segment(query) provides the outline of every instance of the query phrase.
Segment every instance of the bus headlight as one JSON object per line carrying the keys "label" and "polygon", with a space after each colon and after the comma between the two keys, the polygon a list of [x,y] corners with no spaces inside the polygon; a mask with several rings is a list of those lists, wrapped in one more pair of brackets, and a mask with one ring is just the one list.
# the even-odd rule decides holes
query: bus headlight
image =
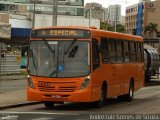
{"label": "bus headlight", "polygon": [[35,87],[33,82],[31,78],[32,77],[28,77],[28,86],[34,89]]}
{"label": "bus headlight", "polygon": [[90,77],[87,77],[83,82],[81,86],[81,89],[83,89],[87,87],[88,87],[88,86],[90,82]]}

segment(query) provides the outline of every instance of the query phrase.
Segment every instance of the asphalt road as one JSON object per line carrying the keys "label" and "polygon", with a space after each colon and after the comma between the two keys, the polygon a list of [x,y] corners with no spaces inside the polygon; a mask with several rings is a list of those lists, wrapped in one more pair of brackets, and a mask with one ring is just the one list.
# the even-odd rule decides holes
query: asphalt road
{"label": "asphalt road", "polygon": [[[108,99],[106,105],[105,105],[101,108],[98,109],[93,107],[91,104],[85,103],[73,103],[57,104],[55,105],[55,109],[49,109],[45,108],[43,104],[33,105],[22,107],[17,108],[7,109],[3,111],[0,111],[1,114],[0,119],[7,117],[14,118],[14,120],[86,120],[97,119],[101,120],[106,119],[111,119],[116,117],[119,119],[124,119],[124,118],[128,120],[131,119],[140,119],[145,118],[148,120],[159,120],[160,116],[150,115],[148,114],[160,114],[160,86],[149,86],[141,89],[135,93],[134,101],[130,102],[119,102],[116,98]],[[122,114],[127,114],[127,116],[123,116]],[[137,116],[133,116],[134,113]],[[143,115],[138,115],[140,114],[145,114]]]}

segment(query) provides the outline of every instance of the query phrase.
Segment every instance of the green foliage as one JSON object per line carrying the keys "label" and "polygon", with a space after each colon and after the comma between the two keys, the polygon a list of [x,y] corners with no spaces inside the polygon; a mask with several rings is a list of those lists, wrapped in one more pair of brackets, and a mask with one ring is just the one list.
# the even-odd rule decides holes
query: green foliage
{"label": "green foliage", "polygon": [[116,31],[118,32],[125,33],[125,26],[121,25],[122,24],[117,24],[116,28],[117,30]]}
{"label": "green foliage", "polygon": [[[100,29],[110,31],[114,31],[114,27],[107,23],[101,22],[100,27]],[[123,25],[119,24],[117,24],[117,32],[119,32],[124,33],[125,31],[125,27]]]}
{"label": "green foliage", "polygon": [[100,25],[100,29],[104,30],[113,31],[114,31],[114,29],[110,24],[103,22],[101,22]]}
{"label": "green foliage", "polygon": [[156,23],[149,23],[145,28],[144,32],[147,33],[145,32],[149,32],[150,36],[154,37],[153,36],[154,31],[156,33],[158,33],[158,28],[157,30],[158,24]]}

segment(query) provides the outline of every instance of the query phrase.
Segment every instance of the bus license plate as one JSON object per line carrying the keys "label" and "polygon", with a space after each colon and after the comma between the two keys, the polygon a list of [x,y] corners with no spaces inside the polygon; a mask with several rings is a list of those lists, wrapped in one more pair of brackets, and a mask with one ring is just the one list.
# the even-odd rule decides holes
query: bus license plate
{"label": "bus license plate", "polygon": [[61,96],[59,95],[52,95],[52,98],[61,98]]}

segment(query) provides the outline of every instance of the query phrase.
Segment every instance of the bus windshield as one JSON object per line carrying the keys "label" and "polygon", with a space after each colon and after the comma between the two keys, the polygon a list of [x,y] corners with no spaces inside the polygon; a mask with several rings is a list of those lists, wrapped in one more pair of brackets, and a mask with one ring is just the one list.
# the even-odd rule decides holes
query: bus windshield
{"label": "bus windshield", "polygon": [[61,41],[63,40],[55,41],[57,40],[52,41],[44,40],[42,41],[31,41],[30,45],[29,56],[29,63],[28,67],[29,73],[30,75],[46,77],[76,77],[87,76],[90,72],[90,43],[89,41],[75,40],[67,40]]}

